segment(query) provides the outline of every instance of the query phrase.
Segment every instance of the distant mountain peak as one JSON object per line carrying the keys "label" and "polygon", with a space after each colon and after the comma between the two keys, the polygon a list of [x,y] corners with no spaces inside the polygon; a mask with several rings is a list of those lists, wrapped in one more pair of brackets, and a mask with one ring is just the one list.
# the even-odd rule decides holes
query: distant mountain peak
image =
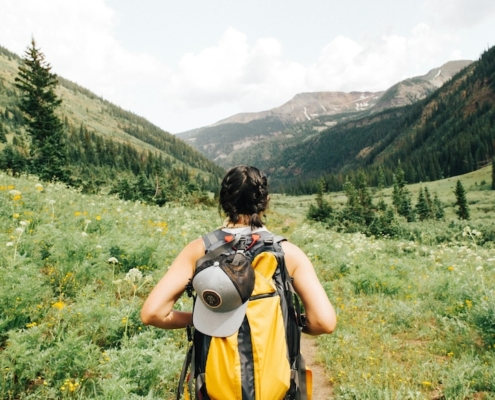
{"label": "distant mountain peak", "polygon": [[240,113],[219,121],[209,127],[232,123],[248,123],[252,121],[259,120],[269,117],[276,117],[286,124],[292,124],[311,120],[322,115],[332,115],[345,112],[352,112],[365,110],[371,108],[377,101],[383,92],[360,92],[354,91],[349,93],[341,92],[305,92],[296,94],[292,99],[280,106],[266,111],[247,113]]}
{"label": "distant mountain peak", "polygon": [[[296,94],[293,98],[282,105],[265,111],[240,113],[221,120],[208,127],[213,127],[225,124],[243,124],[271,117],[279,118],[284,124],[293,124],[311,120],[318,117],[338,114],[371,110],[378,111],[388,108],[406,105],[423,98],[437,88],[441,86],[454,75],[473,62],[468,60],[458,60],[448,62],[437,68],[432,69],[424,75],[408,78],[394,85],[386,91],[373,92],[367,91],[356,91],[346,92],[338,91],[304,92]],[[193,132],[199,131],[196,128]],[[386,98],[381,100],[382,96]]]}
{"label": "distant mountain peak", "polygon": [[[451,61],[429,71],[425,75],[409,78],[397,83],[385,91],[374,92],[368,91],[336,92],[300,92],[281,106],[260,112],[240,113],[219,121],[212,125],[177,134],[179,137],[222,166],[227,167],[239,162],[254,162],[271,157],[271,151],[276,151],[300,140],[307,140],[325,130],[347,120],[375,114],[384,110],[411,104],[426,97],[441,86],[463,68],[469,65],[471,61],[463,60],[459,61]],[[269,150],[266,145],[269,141],[272,150]]]}

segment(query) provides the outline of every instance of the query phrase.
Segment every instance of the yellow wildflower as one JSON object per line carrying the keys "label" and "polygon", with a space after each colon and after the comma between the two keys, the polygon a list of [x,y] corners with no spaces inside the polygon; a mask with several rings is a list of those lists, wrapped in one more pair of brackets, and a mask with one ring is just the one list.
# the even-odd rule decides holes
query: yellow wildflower
{"label": "yellow wildflower", "polygon": [[56,308],[60,310],[64,308],[67,305],[64,302],[60,301],[57,302],[52,305],[52,307]]}

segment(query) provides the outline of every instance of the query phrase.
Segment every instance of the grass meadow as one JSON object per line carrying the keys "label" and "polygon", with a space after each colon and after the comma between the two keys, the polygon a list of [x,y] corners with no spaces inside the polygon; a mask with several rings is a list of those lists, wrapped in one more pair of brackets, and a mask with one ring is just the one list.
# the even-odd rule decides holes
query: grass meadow
{"label": "grass meadow", "polygon": [[[32,178],[14,178],[0,173],[0,377],[0,399],[172,399],[187,344],[184,330],[166,331],[141,325],[139,313],[143,300],[185,244],[222,223],[217,209],[176,204],[160,208],[101,195],[86,195],[59,185],[41,183]],[[466,189],[472,217],[470,221],[457,221],[453,208],[455,179],[426,184],[433,195],[436,191],[446,205],[446,221],[406,224],[412,235],[403,239],[371,238],[358,233],[342,234],[305,220],[305,213],[313,198],[274,195],[266,225],[273,231],[285,235],[309,255],[338,314],[338,326],[333,335],[317,337],[319,359],[325,366],[337,399],[495,399],[495,191],[488,190],[491,168],[461,178]],[[327,198],[336,209],[346,199],[340,194],[333,194]],[[177,307],[190,310],[191,302],[185,295],[179,301]],[[417,185],[410,188],[416,201]],[[387,200],[390,194],[386,189],[383,195]]]}

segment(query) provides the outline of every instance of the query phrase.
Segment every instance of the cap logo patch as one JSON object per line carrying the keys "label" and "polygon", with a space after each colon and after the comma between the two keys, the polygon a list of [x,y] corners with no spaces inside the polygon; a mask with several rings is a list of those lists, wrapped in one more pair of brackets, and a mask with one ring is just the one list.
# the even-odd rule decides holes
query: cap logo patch
{"label": "cap logo patch", "polygon": [[203,291],[202,296],[204,303],[210,307],[211,308],[217,308],[222,304],[222,300],[220,295],[216,292],[211,290],[207,290]]}

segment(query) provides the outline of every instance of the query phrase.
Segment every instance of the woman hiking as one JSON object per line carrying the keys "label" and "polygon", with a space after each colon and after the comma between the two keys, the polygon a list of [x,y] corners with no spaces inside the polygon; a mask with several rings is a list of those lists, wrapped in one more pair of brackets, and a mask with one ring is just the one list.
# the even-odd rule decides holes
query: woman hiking
{"label": "woman hiking", "polygon": [[[256,322],[247,322],[247,317],[259,315],[260,311],[251,311],[251,305],[255,307],[254,298],[244,299],[233,310],[217,312],[228,302],[221,297],[226,285],[217,283],[226,276],[219,267],[214,279],[207,275],[207,270],[197,273],[196,264],[210,248],[206,235],[187,244],[149,295],[142,307],[141,316],[143,323],[165,329],[174,329],[194,326],[197,334],[201,335],[202,345],[218,344],[219,348],[215,356],[209,355],[209,360],[203,360],[196,353],[196,363],[201,362],[206,365],[214,363],[216,371],[222,371],[226,374],[246,374],[248,370],[268,371],[273,374],[273,368],[281,362],[280,356],[268,354],[270,349],[262,350],[254,338],[249,340],[248,347],[257,362],[262,362],[263,366],[251,368],[244,365],[244,356],[225,356],[234,347],[240,346],[241,339],[247,330],[253,336],[256,331]],[[271,234],[264,224],[263,217],[269,203],[267,179],[257,168],[249,166],[238,166],[229,170],[222,181],[218,205],[226,216],[223,226],[215,234],[227,237],[241,237],[252,235],[254,244],[258,237],[266,237]],[[291,278],[293,288],[301,300],[304,310],[302,332],[312,335],[332,333],[336,326],[336,314],[317,276],[310,260],[300,248],[284,239],[280,244],[287,273]],[[206,373],[206,388],[202,389],[204,399],[218,400],[247,399],[273,400],[286,398],[287,388],[275,389],[267,388],[262,379],[263,372],[257,372],[249,384],[245,384],[246,378],[241,376],[239,386],[231,389],[220,388],[213,395],[214,378]],[[192,282],[196,293],[209,293],[195,302],[194,312],[189,312],[174,310],[174,304]],[[266,281],[270,284],[270,276],[266,278],[256,272],[255,293]],[[266,304],[260,307],[261,315],[271,307]],[[254,271],[262,271],[265,267],[257,267],[253,261]],[[281,380],[285,380],[287,372],[280,372]],[[233,282],[237,289],[245,283],[241,283]],[[260,329],[260,335],[272,328]],[[278,333],[284,336],[287,328],[283,329]],[[222,370],[223,362],[230,366]],[[227,287],[232,283],[225,278]],[[258,391],[272,394],[260,395]],[[284,342],[280,339],[273,342]]]}

